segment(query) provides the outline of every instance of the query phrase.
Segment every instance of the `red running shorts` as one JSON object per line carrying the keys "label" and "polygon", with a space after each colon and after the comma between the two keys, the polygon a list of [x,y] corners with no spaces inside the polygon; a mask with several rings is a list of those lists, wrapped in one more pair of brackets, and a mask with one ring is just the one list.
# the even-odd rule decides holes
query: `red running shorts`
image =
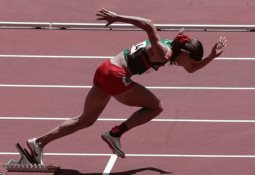
{"label": "red running shorts", "polygon": [[95,73],[93,82],[94,82],[95,85],[101,88],[106,92],[111,95],[116,95],[121,93],[133,87],[136,84],[130,79],[130,75],[125,68],[119,67],[111,63],[110,60],[106,60],[98,67]]}

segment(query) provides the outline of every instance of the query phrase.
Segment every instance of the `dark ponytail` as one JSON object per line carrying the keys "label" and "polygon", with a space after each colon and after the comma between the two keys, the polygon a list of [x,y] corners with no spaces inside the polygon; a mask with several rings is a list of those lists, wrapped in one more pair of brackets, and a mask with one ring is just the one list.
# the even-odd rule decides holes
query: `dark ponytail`
{"label": "dark ponytail", "polygon": [[180,54],[181,54],[181,50],[184,50],[189,52],[190,54],[190,58],[196,61],[200,61],[202,60],[204,51],[203,52],[203,47],[202,43],[198,40],[191,38],[190,38],[186,35],[182,34],[178,34],[174,40],[173,39],[172,45],[172,49],[173,53],[171,57],[171,64],[176,64],[175,61],[176,57]]}

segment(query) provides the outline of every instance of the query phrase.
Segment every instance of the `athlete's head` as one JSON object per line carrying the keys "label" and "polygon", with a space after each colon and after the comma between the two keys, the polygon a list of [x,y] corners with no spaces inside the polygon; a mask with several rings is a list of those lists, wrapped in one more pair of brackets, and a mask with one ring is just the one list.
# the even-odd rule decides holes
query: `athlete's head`
{"label": "athlete's head", "polygon": [[183,31],[179,33],[173,41],[172,44],[172,49],[173,53],[171,57],[171,64],[177,64],[175,63],[179,61],[175,60],[185,56],[190,58],[192,60],[197,62],[202,60],[204,51],[203,52],[203,47],[201,42],[200,41],[196,39],[190,38],[186,35],[183,34]]}

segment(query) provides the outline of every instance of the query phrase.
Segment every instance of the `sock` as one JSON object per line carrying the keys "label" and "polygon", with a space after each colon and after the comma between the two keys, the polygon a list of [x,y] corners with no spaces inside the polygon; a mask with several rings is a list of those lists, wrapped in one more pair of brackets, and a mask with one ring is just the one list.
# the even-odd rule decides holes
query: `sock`
{"label": "sock", "polygon": [[110,134],[112,137],[116,137],[120,138],[122,134],[123,134],[129,130],[125,122],[124,123],[120,124],[122,125],[116,126],[113,128],[112,129],[110,132]]}

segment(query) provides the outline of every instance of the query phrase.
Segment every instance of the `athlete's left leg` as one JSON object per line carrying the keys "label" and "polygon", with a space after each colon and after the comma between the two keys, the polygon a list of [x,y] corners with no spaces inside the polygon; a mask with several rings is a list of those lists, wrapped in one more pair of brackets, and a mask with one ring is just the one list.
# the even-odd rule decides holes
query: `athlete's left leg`
{"label": "athlete's left leg", "polygon": [[102,137],[110,147],[113,151],[115,153],[120,157],[124,158],[125,154],[122,150],[120,142],[120,138],[122,134],[123,134],[127,131],[135,127],[143,124],[149,121],[154,118],[158,115],[163,111],[162,105],[160,101],[154,94],[144,87],[143,86],[133,82],[134,84],[131,88],[120,94],[114,96],[115,99],[120,102],[126,105],[131,106],[137,106],[142,108],[140,109],[134,113],[124,122],[120,125],[113,128],[112,129],[112,130],[107,132],[102,135]]}
{"label": "athlete's left leg", "polygon": [[133,87],[126,91],[118,95],[114,96],[115,99],[120,102],[126,105],[131,106],[137,106],[142,108],[140,109],[134,113],[124,122],[128,128],[129,129],[131,129],[135,127],[143,124],[151,120],[160,114],[163,110],[162,104],[161,102],[153,93],[143,86],[137,83],[136,82],[134,86]]}

